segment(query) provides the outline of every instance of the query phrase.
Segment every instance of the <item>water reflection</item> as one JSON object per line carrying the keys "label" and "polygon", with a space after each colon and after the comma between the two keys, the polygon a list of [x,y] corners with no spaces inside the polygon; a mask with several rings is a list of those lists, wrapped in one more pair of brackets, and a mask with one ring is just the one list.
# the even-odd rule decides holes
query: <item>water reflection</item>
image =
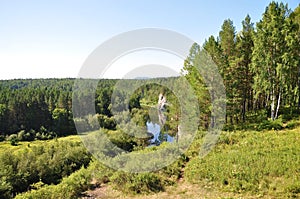
{"label": "water reflection", "polygon": [[[158,98],[158,103],[156,111],[153,110],[152,114],[153,114],[158,116],[158,120],[159,121],[155,120],[157,122],[152,121],[148,121],[146,124],[147,128],[147,131],[153,135],[152,139],[149,140],[150,144],[150,146],[156,145],[156,146],[161,144],[163,142],[172,142],[174,141],[174,137],[170,136],[167,132],[162,132],[161,127],[163,127],[165,125],[167,118],[164,112],[168,103],[166,97],[162,94],[160,94]],[[149,117],[153,119],[156,117]]]}
{"label": "water reflection", "polygon": [[155,145],[157,146],[161,144],[163,142],[172,142],[174,141],[174,137],[171,136],[167,133],[165,133],[161,132],[161,128],[159,124],[151,122],[147,122],[146,124],[147,128],[147,131],[152,134],[153,134],[153,137],[150,141],[149,139],[150,145],[151,146]]}

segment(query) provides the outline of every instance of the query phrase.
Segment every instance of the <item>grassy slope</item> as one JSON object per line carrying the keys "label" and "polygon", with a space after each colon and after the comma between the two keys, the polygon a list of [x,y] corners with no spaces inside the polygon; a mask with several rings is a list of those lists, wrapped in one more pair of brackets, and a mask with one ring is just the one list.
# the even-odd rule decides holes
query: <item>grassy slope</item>
{"label": "grassy slope", "polygon": [[[121,192],[113,189],[110,184],[101,184],[100,188],[93,191],[88,191],[88,195],[92,195],[96,198],[180,198],[275,198],[300,197],[300,127],[292,130],[273,131],[273,130],[262,132],[251,131],[241,132],[224,132],[220,138],[219,144],[205,158],[199,159],[196,155],[188,162],[184,170],[184,176],[173,186],[166,187],[166,191],[153,194],[145,195],[125,195]],[[16,147],[12,147],[16,150],[28,144],[33,145],[42,141],[30,142],[32,143],[22,142]],[[70,136],[62,139],[71,139],[75,141],[80,141],[79,136]],[[4,148],[13,148],[6,143],[0,143],[0,151]]]}
{"label": "grassy slope", "polygon": [[185,176],[188,180],[194,183],[206,184],[211,183],[216,187],[226,191],[237,193],[250,193],[259,196],[268,196],[278,198],[282,198],[295,196],[299,196],[300,190],[300,129],[275,131],[259,132],[245,132],[229,133],[223,134],[220,140],[220,144],[208,156],[203,159],[194,159],[187,164]]}
{"label": "grassy slope", "polygon": [[184,174],[184,178],[179,180],[177,184],[166,188],[165,192],[147,195],[133,196],[125,196],[121,192],[117,191],[106,185],[88,193],[97,198],[150,198],[233,198],[300,198],[300,128],[292,130],[273,131],[257,132],[253,131],[241,132],[224,132],[221,137],[219,143],[213,151],[203,159],[195,157],[187,163]]}

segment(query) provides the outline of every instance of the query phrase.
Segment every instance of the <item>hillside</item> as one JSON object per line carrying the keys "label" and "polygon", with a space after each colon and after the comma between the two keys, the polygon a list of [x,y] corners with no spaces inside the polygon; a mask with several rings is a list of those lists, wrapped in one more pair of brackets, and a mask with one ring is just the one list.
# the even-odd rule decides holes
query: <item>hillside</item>
{"label": "hillside", "polygon": [[[82,168],[56,185],[42,185],[27,193],[17,196],[17,198],[42,198],[46,195],[52,196],[48,198],[71,198],[81,194],[83,198],[185,198],[278,198],[295,198],[300,197],[299,170],[300,160],[299,156],[300,152],[300,141],[299,137],[300,128],[288,129],[278,131],[272,130],[259,132],[251,131],[223,132],[219,141],[214,150],[201,160],[197,154],[201,140],[195,140],[191,147],[185,154],[187,158],[183,159],[176,163],[162,170],[149,174],[138,174],[132,175],[109,169],[102,166],[96,160],[92,161],[86,169]],[[60,138],[57,142],[76,142],[79,140],[73,136],[69,138]],[[24,150],[28,144],[24,143],[17,149],[6,146],[8,151],[15,150],[14,155],[19,150]],[[33,147],[47,141],[36,141],[29,144]],[[162,186],[155,188],[150,185],[155,182]],[[121,176],[126,181],[121,181]],[[2,143],[1,148],[6,144]],[[85,190],[90,188],[90,192]]]}

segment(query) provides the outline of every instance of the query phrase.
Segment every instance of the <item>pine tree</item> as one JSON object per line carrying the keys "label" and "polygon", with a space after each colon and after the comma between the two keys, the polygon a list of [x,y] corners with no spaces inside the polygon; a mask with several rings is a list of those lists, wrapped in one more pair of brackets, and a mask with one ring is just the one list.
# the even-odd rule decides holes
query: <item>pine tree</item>
{"label": "pine tree", "polygon": [[194,90],[194,91],[197,96],[198,100],[199,108],[201,111],[200,118],[202,123],[201,125],[205,127],[208,127],[209,123],[208,119],[209,117],[209,112],[211,108],[210,103],[209,94],[201,73],[200,74],[201,69],[199,67],[203,64],[201,60],[199,60],[199,57],[202,52],[200,46],[196,43],[194,43],[191,48],[190,50],[190,54],[189,55],[184,62],[184,66],[182,72]]}
{"label": "pine tree", "polygon": [[243,27],[242,31],[237,35],[236,44],[236,55],[232,59],[230,63],[230,67],[234,70],[232,76],[234,77],[233,82],[233,86],[232,91],[234,91],[233,95],[235,103],[235,107],[236,113],[240,113],[241,118],[244,123],[247,109],[249,110],[251,106],[252,100],[252,94],[251,90],[253,76],[250,70],[250,66],[252,54],[253,43],[253,39],[252,39],[254,31],[253,23],[251,23],[251,19],[248,14],[245,19],[242,23]]}
{"label": "pine tree", "polygon": [[228,19],[223,22],[223,24],[219,33],[219,43],[222,54],[219,66],[219,69],[223,78],[224,84],[226,89],[227,107],[227,113],[226,120],[228,115],[230,118],[230,122],[233,123],[233,117],[236,113],[237,111],[236,110],[237,104],[235,100],[235,93],[236,93],[235,89],[236,89],[235,83],[236,70],[234,66],[234,65],[230,63],[235,59],[236,49],[236,42],[235,44],[236,39],[236,35],[235,28],[232,21]]}

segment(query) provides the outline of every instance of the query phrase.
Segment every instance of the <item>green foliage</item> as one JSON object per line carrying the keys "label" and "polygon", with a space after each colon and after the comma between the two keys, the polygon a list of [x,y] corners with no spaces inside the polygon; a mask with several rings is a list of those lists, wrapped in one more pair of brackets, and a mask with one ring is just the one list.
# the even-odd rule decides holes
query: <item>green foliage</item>
{"label": "green foliage", "polygon": [[298,131],[270,131],[265,133],[257,132],[247,132],[225,133],[222,136],[218,145],[209,155],[202,159],[197,157],[191,160],[187,165],[185,169],[185,177],[191,182],[210,185],[212,184],[217,187],[226,191],[230,191],[238,193],[242,193],[249,192],[255,194],[267,195],[271,194],[275,197],[285,198],[291,193],[296,193],[298,189],[299,175],[299,168],[300,160],[298,156],[300,151],[298,135]]}
{"label": "green foliage", "polygon": [[163,168],[162,170],[158,171],[158,174],[164,179],[164,183],[168,185],[172,185],[176,183],[177,182],[179,178],[183,177],[183,168],[185,167],[186,161],[187,163],[189,159],[186,155],[182,154],[179,158],[178,160],[177,160],[173,163]]}
{"label": "green foliage", "polygon": [[131,174],[126,173],[117,171],[118,172],[115,172],[111,178],[111,180],[115,185],[116,188],[120,189],[124,192],[131,193],[139,194],[143,194],[153,192],[158,192],[163,190],[163,184],[160,178],[155,174],[151,173]]}
{"label": "green foliage", "polygon": [[112,143],[116,145],[118,147],[126,151],[132,151],[135,145],[137,145],[136,140],[137,139],[133,139],[135,138],[122,131],[118,131],[118,130],[116,131],[108,131],[107,133],[108,137]]}
{"label": "green foliage", "polygon": [[0,135],[0,142],[4,141],[5,140],[5,136],[4,135]]}
{"label": "green foliage", "polygon": [[300,122],[299,119],[297,120],[292,120],[287,123],[285,127],[285,128],[292,129],[293,129],[300,126]]}
{"label": "green foliage", "polygon": [[298,198],[300,195],[300,185],[299,181],[295,181],[297,182],[292,183],[285,188],[285,191],[290,194],[287,195],[290,196],[292,198]]}
{"label": "green foliage", "polygon": [[75,131],[75,127],[73,121],[73,117],[71,111],[68,110],[63,108],[57,108],[53,110],[52,117],[55,124],[54,126],[54,130],[58,135],[59,136],[66,135],[70,135],[74,133]]}
{"label": "green foliage", "polygon": [[17,146],[19,141],[18,138],[19,137],[15,134],[13,134],[9,136],[7,140],[9,141],[12,146]]}
{"label": "green foliage", "polygon": [[30,188],[36,188],[36,183],[49,184],[56,184],[60,182],[62,178],[69,175],[83,166],[87,166],[91,159],[91,155],[87,153],[86,149],[82,146],[80,142],[62,141],[54,141],[48,142],[42,142],[35,144],[25,146],[14,151],[10,149],[0,153],[0,178],[1,183],[0,187],[1,193],[0,198],[11,198],[9,196],[28,190]]}
{"label": "green foliage", "polygon": [[116,129],[116,125],[115,121],[113,117],[109,117],[105,115],[99,114],[98,117],[99,124],[101,128],[109,129],[114,130]]}
{"label": "green foliage", "polygon": [[263,122],[259,124],[257,128],[257,130],[261,131],[262,130],[279,130],[283,129],[283,124],[281,116],[280,118],[279,118],[275,120],[267,120],[261,121]]}
{"label": "green foliage", "polygon": [[265,105],[270,106],[270,115],[272,120],[276,119],[278,115],[278,111],[282,105],[282,101],[291,104],[297,100],[295,94],[298,89],[298,74],[294,72],[299,70],[298,60],[299,62],[299,55],[296,54],[299,43],[299,41],[297,41],[296,30],[293,23],[290,18],[290,11],[284,3],[279,3],[272,1],[266,9],[262,19],[257,25],[257,31],[254,38],[254,44],[252,61],[251,66],[252,71],[254,74],[254,82],[253,86],[256,98],[259,99],[263,98],[268,99]]}
{"label": "green foliage", "polygon": [[[300,89],[299,76],[300,6],[292,13],[284,3],[271,2],[265,11],[261,20],[254,26],[248,14],[242,23],[243,29],[237,34],[231,19],[224,20],[218,38],[210,37],[204,44],[202,49],[196,42],[191,48],[189,55],[185,61],[182,73],[189,82],[196,95],[201,113],[195,116],[201,120],[199,129],[206,129],[215,122],[214,114],[210,103],[212,90],[205,82],[205,77],[200,76],[199,69],[203,65],[201,55],[205,49],[217,65],[226,87],[227,107],[225,131],[230,131],[221,135],[218,145],[212,153],[202,159],[197,158],[205,133],[199,131],[189,150],[175,162],[155,173],[130,174],[110,169],[94,161],[89,169],[84,168],[89,164],[91,157],[80,143],[68,141],[33,142],[24,147],[19,141],[45,140],[76,133],[73,115],[79,131],[97,131],[101,127],[105,128],[105,134],[117,147],[133,153],[122,156],[117,152],[112,154],[110,150],[98,152],[112,157],[116,164],[123,165],[124,169],[133,168],[137,170],[135,163],[143,155],[154,150],[166,149],[158,158],[169,161],[167,154],[173,153],[175,149],[167,144],[156,147],[147,148],[149,138],[144,125],[150,119],[160,121],[155,117],[157,113],[152,114],[159,94],[163,93],[167,97],[169,105],[166,109],[167,122],[162,128],[175,136],[181,118],[185,115],[176,94],[172,90],[176,85],[190,101],[187,90],[181,83],[182,78],[161,78],[153,80],[127,80],[123,83],[137,89],[132,93],[125,90],[113,90],[118,80],[81,80],[84,89],[77,93],[73,93],[74,79],[4,80],[0,82],[0,142],[6,138],[13,147],[0,151],[0,198],[10,198],[16,194],[29,190],[28,193],[18,195],[17,198],[77,198],[81,192],[87,189],[92,177],[102,183],[109,182],[124,192],[132,194],[158,192],[164,190],[164,185],[172,185],[181,177],[186,163],[185,175],[189,181],[196,183],[212,184],[225,190],[239,193],[248,192],[265,195],[272,194],[276,197],[298,197],[300,193],[299,178],[299,142],[297,130],[279,131],[283,129],[293,129],[299,126]],[[88,102],[95,101],[96,114],[91,114]],[[195,107],[184,104],[188,113],[195,113]],[[145,163],[145,168],[158,163],[151,157],[149,162]],[[91,95],[95,81],[98,83],[95,96]],[[78,106],[78,112],[72,113],[72,103]],[[246,129],[256,130],[261,132],[235,132]],[[186,123],[194,121],[195,117],[186,119]],[[266,107],[270,107],[270,111],[265,111]],[[208,63],[204,68],[209,69]]]}
{"label": "green foliage", "polygon": [[57,185],[46,185],[36,190],[32,190],[26,193],[17,195],[15,198],[18,199],[46,199],[44,198],[51,199],[55,199],[59,198],[68,199],[73,199],[78,198],[81,193],[87,189],[90,185],[91,177],[90,173],[87,169],[83,168],[81,168],[81,169],[75,172],[71,175],[69,177],[63,178],[63,180]]}

